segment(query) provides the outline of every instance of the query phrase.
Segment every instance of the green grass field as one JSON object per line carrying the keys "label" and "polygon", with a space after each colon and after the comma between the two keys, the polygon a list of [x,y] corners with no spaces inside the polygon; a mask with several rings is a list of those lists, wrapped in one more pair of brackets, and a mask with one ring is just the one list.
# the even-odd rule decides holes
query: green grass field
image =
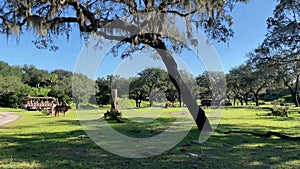
{"label": "green grass field", "polygon": [[[27,111],[16,109],[8,109],[0,108],[0,112],[12,111],[22,117],[21,119],[10,123],[0,127],[0,168],[71,168],[164,168],[300,168],[300,142],[279,139],[275,137],[269,138],[263,138],[245,134],[220,134],[216,132],[203,144],[196,144],[192,142],[198,139],[199,133],[195,126],[189,133],[176,147],[162,154],[148,158],[136,159],[127,158],[118,156],[104,150],[98,146],[88,138],[81,138],[85,133],[79,123],[74,109],[68,112],[66,117],[58,117],[44,116],[41,112]],[[266,116],[266,111],[253,108],[239,107],[241,108],[225,108],[223,116],[217,129],[223,131],[232,130],[265,132],[270,131],[274,131],[295,136],[300,136],[300,114],[296,113],[291,113],[288,118],[282,117]],[[177,108],[173,109],[169,108],[160,113],[160,109],[150,111],[148,108],[144,108],[132,113],[133,110],[123,110],[124,114],[131,117],[139,117],[139,113],[144,116],[146,112],[152,118],[160,116],[159,118],[146,124],[134,122],[130,122],[129,119],[124,119],[125,123],[117,123],[111,122],[111,126],[120,132],[129,136],[142,137],[148,137],[163,132],[174,121],[174,117],[170,117],[175,112],[182,112],[182,110]],[[99,110],[78,110],[82,113],[94,112]],[[102,108],[101,113],[104,113],[107,108]]]}

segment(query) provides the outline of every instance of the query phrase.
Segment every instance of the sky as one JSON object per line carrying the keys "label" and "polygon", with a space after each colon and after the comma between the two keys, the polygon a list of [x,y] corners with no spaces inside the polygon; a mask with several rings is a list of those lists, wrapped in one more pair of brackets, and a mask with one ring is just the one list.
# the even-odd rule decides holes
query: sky
{"label": "sky", "polygon": [[[43,50],[37,49],[31,41],[35,39],[34,33],[26,32],[22,35],[19,44],[11,36],[7,42],[5,35],[0,35],[0,61],[4,61],[11,65],[22,65],[26,64],[30,65],[34,65],[38,68],[50,71],[57,69],[62,69],[72,71],[78,71],[78,65],[84,65],[86,59],[83,56],[87,54],[91,54],[91,48],[86,49],[84,43],[84,42],[77,31],[72,32],[69,40],[64,39],[63,37],[55,40],[55,43],[61,48],[56,52],[52,52],[48,50]],[[267,31],[266,19],[272,16],[276,1],[272,0],[251,0],[246,4],[237,4],[232,13],[234,23],[233,27],[234,37],[225,43],[212,43],[220,59],[224,71],[228,72],[231,68],[236,67],[243,63],[247,60],[246,54],[254,49],[262,42]],[[136,72],[148,67],[155,65],[156,68],[162,65],[159,61],[149,57],[138,57],[139,53],[138,53],[133,56],[124,60],[106,56],[103,58],[97,58],[98,62],[101,61],[100,63],[85,64],[85,68],[95,69],[97,70],[90,70],[95,77],[100,76],[105,77],[109,74],[120,74],[124,76],[136,75]],[[179,67],[181,67],[192,72],[196,76],[203,72],[204,67],[201,61],[196,63],[188,59],[177,57],[175,61],[179,62]],[[193,55],[194,58],[198,56],[194,53],[184,54],[187,55]],[[79,61],[83,63],[78,64]],[[96,55],[92,57],[98,57]]]}

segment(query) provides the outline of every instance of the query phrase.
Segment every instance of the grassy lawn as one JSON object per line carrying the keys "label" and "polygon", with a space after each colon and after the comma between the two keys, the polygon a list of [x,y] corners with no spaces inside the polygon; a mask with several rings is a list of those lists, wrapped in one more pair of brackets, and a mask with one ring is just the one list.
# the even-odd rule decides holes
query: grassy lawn
{"label": "grassy lawn", "polygon": [[[78,121],[74,110],[68,111],[66,117],[61,116],[57,117],[43,116],[41,112],[27,111],[16,109],[8,109],[0,108],[0,112],[13,112],[23,117],[19,120],[8,124],[4,126],[0,127],[0,168],[94,168],[299,168],[300,164],[300,142],[283,140],[276,138],[262,138],[245,134],[220,134],[216,132],[203,144],[195,144],[191,142],[199,137],[199,131],[194,127],[189,133],[176,147],[160,155],[148,158],[134,159],[121,157],[105,151],[88,138],[81,138],[85,133]],[[224,131],[229,130],[256,131],[261,132],[274,131],[295,136],[300,136],[300,114],[296,113],[290,114],[288,118],[282,117],[265,116],[266,111],[253,108],[240,107],[240,108],[225,108],[218,130]],[[150,137],[164,131],[175,119],[171,117],[173,112],[182,112],[182,109],[174,108],[165,109],[162,113],[159,108],[150,110],[146,108],[140,110],[144,118],[146,113],[151,118],[158,117],[159,119],[146,121],[147,123],[132,122],[128,120],[145,120],[146,118],[139,119],[139,111],[132,113],[135,110],[124,110],[125,122],[118,124],[111,121],[111,124],[116,130],[129,136],[142,137]],[[83,113],[91,113],[99,110],[79,110]],[[101,114],[108,108],[102,108]]]}

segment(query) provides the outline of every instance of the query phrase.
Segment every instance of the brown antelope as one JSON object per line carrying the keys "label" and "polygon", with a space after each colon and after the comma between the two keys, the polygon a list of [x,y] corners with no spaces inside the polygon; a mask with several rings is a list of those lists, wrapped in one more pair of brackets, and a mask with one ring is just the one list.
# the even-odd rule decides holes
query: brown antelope
{"label": "brown antelope", "polygon": [[66,103],[62,104],[59,104],[57,105],[53,108],[55,116],[55,118],[57,114],[59,116],[60,113],[63,113],[65,118],[65,113],[70,109],[72,109],[71,106]]}

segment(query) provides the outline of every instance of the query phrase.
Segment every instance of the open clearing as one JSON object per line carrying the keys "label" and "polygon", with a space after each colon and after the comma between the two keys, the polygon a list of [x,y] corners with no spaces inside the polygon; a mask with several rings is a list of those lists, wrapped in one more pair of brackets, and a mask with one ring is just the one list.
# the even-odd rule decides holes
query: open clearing
{"label": "open clearing", "polygon": [[[300,164],[300,142],[296,141],[282,140],[276,137],[266,138],[259,137],[246,134],[222,134],[214,132],[207,142],[203,144],[195,144],[193,141],[197,140],[199,133],[195,126],[189,133],[176,147],[160,155],[148,158],[134,159],[121,157],[105,151],[88,138],[80,137],[85,134],[77,119],[75,111],[73,110],[67,113],[66,117],[56,117],[45,116],[40,112],[29,112],[17,109],[0,109],[3,112],[14,111],[13,113],[21,116],[21,119],[7,124],[0,127],[0,168],[101,168],[299,168]],[[283,117],[265,116],[266,111],[253,108],[226,108],[217,130],[227,131],[230,130],[264,132],[272,131],[295,136],[300,136],[300,114],[296,113],[291,113],[289,118]],[[124,123],[110,123],[118,131],[129,136],[140,137],[148,137],[163,132],[174,120],[174,112],[182,112],[182,109],[167,109],[162,113],[154,113],[153,117],[160,115],[158,119],[143,123],[131,122],[126,118]],[[87,113],[98,111],[96,110],[79,110]],[[147,108],[141,112],[148,112]],[[99,112],[104,113],[106,109],[104,109]],[[133,119],[137,119],[138,115]]]}

